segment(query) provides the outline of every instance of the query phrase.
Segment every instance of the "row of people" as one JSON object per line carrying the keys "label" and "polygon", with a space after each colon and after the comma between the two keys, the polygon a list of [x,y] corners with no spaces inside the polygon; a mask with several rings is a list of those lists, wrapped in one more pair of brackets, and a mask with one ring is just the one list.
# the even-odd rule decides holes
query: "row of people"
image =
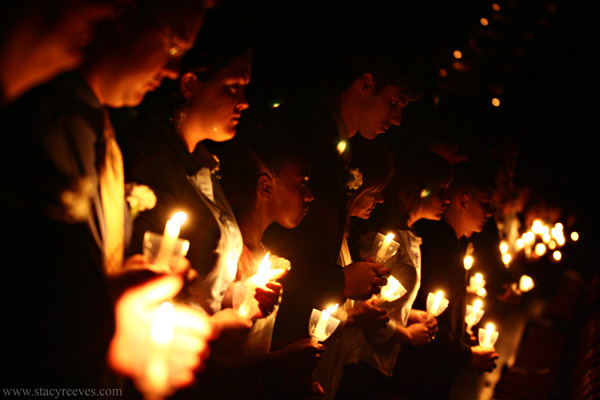
{"label": "row of people", "polygon": [[[393,391],[429,399],[433,385],[416,384],[434,373],[446,392],[456,365],[468,364],[490,371],[497,356],[493,350],[467,346],[462,339],[466,292],[458,240],[483,228],[491,192],[435,156],[421,153],[393,155],[368,143],[402,120],[403,108],[422,95],[411,60],[371,48],[358,51],[341,65],[327,95],[307,106],[279,108],[256,129],[249,129],[233,141],[242,113],[249,105],[243,93],[251,78],[251,46],[241,40],[223,41],[230,26],[210,10],[201,30],[206,4],[182,1],[173,3],[149,2],[122,10],[116,19],[101,26],[79,69],[58,77],[20,97],[6,94],[3,120],[12,131],[3,160],[11,161],[17,153],[23,166],[19,174],[10,163],[2,169],[7,190],[1,198],[15,232],[8,242],[10,290],[5,293],[15,307],[8,313],[14,346],[5,351],[15,367],[5,384],[99,387],[123,384],[114,376],[107,382],[106,367],[115,375],[132,379],[137,391],[147,391],[152,342],[149,328],[159,304],[172,299],[180,316],[168,361],[171,391],[196,383],[177,393],[178,397],[292,398],[312,395],[337,396],[356,396],[356,383],[373,390],[361,377],[373,376],[372,367],[398,384]],[[145,232],[161,232],[172,213],[181,209],[189,215],[179,234],[190,242],[188,256],[164,275],[142,254]],[[259,309],[250,316],[235,311],[235,297],[268,251],[291,267],[282,279],[254,289]],[[324,344],[309,340],[307,326],[312,309],[323,310],[334,303],[340,304],[338,332]],[[125,205],[125,182],[149,186],[157,197],[156,206],[132,216]],[[390,230],[401,241],[400,252],[385,265],[372,259],[374,234]],[[447,285],[451,306],[439,321],[429,317],[419,296]],[[408,291],[397,301],[382,305],[370,297],[378,293],[391,273]],[[440,234],[417,233],[412,226],[420,219],[441,220],[446,222]],[[118,124],[107,109],[136,106],[134,117]],[[358,228],[352,217],[367,220],[386,194],[382,214]],[[209,150],[211,142],[231,142],[218,150],[224,164]],[[424,362],[425,350],[436,366]],[[443,353],[449,361],[433,361]],[[357,362],[354,372],[346,366]],[[124,7],[118,1],[111,10]],[[421,254],[419,234],[424,238]]]}

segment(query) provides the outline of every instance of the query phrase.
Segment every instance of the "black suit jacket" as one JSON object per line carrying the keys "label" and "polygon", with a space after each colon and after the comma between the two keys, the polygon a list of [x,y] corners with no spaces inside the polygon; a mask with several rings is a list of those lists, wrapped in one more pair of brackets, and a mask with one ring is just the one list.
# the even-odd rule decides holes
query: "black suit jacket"
{"label": "black suit jacket", "polygon": [[346,208],[345,193],[346,173],[345,164],[336,147],[340,139],[340,134],[330,111],[324,105],[320,104],[303,116],[285,117],[274,122],[278,127],[278,131],[304,149],[311,163],[311,173],[309,183],[315,198],[308,213],[295,229],[286,229],[274,223],[265,233],[262,240],[273,253],[290,260],[292,268],[288,275],[282,279],[283,291],[283,298],[278,314],[273,334],[272,349],[280,348],[298,339],[308,336],[308,324],[312,308],[322,310],[334,304],[343,302],[344,277],[342,268],[337,263],[346,223]]}

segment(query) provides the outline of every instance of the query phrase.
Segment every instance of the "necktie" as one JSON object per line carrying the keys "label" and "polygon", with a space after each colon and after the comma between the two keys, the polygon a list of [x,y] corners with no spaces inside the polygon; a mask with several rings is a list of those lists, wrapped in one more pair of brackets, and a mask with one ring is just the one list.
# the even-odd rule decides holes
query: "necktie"
{"label": "necktie", "polygon": [[104,160],[100,160],[99,182],[105,223],[104,249],[105,263],[105,271],[109,274],[114,274],[121,270],[123,263],[124,241],[124,183],[122,154],[116,140],[114,131],[111,124],[109,115],[107,110],[105,110],[104,134],[105,144],[105,155]]}

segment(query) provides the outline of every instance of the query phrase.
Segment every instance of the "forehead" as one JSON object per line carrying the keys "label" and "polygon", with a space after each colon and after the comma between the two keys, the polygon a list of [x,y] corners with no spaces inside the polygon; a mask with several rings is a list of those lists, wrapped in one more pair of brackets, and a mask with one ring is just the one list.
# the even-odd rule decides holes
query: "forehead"
{"label": "forehead", "polygon": [[289,179],[302,178],[309,176],[310,172],[309,162],[294,158],[291,158],[286,160],[282,163],[281,168],[279,175],[280,177]]}
{"label": "forehead", "polygon": [[223,68],[218,72],[216,76],[224,79],[241,80],[247,83],[250,81],[251,71],[251,57],[250,53],[246,53],[238,56],[233,59]]}

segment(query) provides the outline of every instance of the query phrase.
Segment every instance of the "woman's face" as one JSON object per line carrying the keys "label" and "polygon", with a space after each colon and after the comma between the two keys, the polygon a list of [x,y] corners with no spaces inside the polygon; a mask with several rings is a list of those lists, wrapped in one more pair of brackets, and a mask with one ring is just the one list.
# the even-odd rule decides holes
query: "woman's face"
{"label": "woman's face", "polygon": [[[443,214],[450,203],[447,192],[448,187],[450,183],[446,183],[438,186],[431,192],[426,195],[425,197],[431,196],[431,199],[420,207],[419,219],[439,220],[442,218]],[[422,197],[425,193],[427,192],[423,192]]]}
{"label": "woman's face", "polygon": [[381,188],[367,188],[360,194],[358,196],[350,206],[350,212],[351,216],[357,217],[363,219],[368,219],[371,213],[374,209],[378,203],[383,203],[383,196]]}
{"label": "woman's face", "polygon": [[298,162],[289,161],[283,164],[280,173],[273,180],[272,190],[269,207],[275,222],[286,228],[292,228],[296,227],[307,213],[309,209],[309,202],[313,201],[314,197],[308,184],[309,178],[309,169],[308,165],[302,165]]}
{"label": "woman's face", "polygon": [[230,140],[235,136],[237,126],[241,116],[241,112],[249,107],[244,93],[245,87],[250,83],[251,58],[248,53],[235,58],[223,68],[209,81],[197,81],[194,86],[193,96],[189,99],[189,108],[187,112],[187,117],[193,125],[199,140],[208,139],[219,142]]}

